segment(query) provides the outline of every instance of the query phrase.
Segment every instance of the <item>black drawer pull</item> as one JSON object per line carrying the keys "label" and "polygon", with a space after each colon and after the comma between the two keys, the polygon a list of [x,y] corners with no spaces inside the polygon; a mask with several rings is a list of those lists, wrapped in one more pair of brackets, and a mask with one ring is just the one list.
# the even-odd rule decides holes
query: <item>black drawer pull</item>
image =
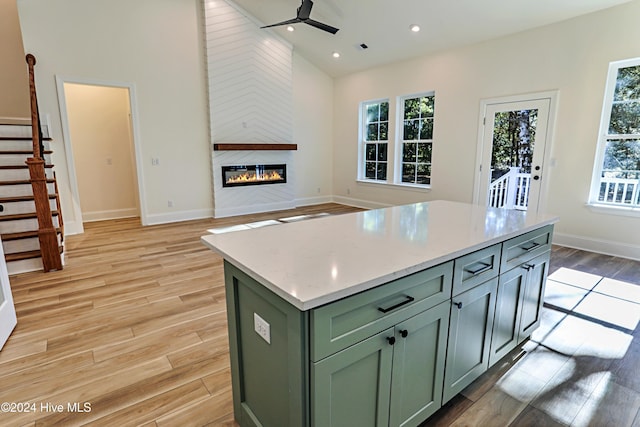
{"label": "black drawer pull", "polygon": [[386,338],[388,342],[390,345],[394,345],[396,341],[395,337],[388,337]]}
{"label": "black drawer pull", "polygon": [[462,309],[463,305],[463,303],[461,302],[452,302],[453,305],[457,306],[458,309]]}
{"label": "black drawer pull", "polygon": [[414,301],[414,298],[410,296],[405,296],[405,300],[399,303],[387,308],[378,307],[378,310],[383,313],[386,313]]}
{"label": "black drawer pull", "polygon": [[479,262],[480,265],[481,266],[475,269],[468,269],[470,268],[465,269],[465,271],[472,274],[473,275],[477,275],[486,271],[491,270],[492,266],[493,265],[482,262]]}
{"label": "black drawer pull", "polygon": [[402,338],[406,338],[407,337],[409,333],[408,334],[408,330],[400,330],[400,334]]}
{"label": "black drawer pull", "polygon": [[531,245],[529,246],[521,246],[521,248],[528,252],[529,252],[540,246],[541,246],[541,244],[536,242],[531,242]]}

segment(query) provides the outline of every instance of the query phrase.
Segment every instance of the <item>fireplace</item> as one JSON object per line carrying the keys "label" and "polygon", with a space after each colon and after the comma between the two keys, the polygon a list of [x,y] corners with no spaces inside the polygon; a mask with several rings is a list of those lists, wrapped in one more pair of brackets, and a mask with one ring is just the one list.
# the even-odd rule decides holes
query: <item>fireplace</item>
{"label": "fireplace", "polygon": [[222,179],[223,187],[230,187],[256,185],[286,183],[286,164],[275,164],[271,165],[265,164],[259,165],[244,165],[222,166]]}

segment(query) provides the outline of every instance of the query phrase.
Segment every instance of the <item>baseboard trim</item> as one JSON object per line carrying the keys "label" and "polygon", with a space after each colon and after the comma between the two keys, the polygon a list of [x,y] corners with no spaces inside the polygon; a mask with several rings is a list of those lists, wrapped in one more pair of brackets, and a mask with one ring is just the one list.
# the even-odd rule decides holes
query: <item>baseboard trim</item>
{"label": "baseboard trim", "polygon": [[90,222],[106,220],[119,219],[123,218],[136,217],[140,215],[138,209],[134,208],[129,208],[127,209],[107,210],[103,211],[85,212],[82,213],[83,218],[83,222]]}
{"label": "baseboard trim", "polygon": [[640,261],[640,246],[605,240],[567,234],[555,232],[553,238],[553,243],[557,245],[577,249],[613,256],[631,259]]}
{"label": "baseboard trim", "polygon": [[334,200],[332,196],[318,196],[316,197],[310,197],[306,198],[296,199],[295,204],[297,206],[311,206],[328,203],[332,203]]}
{"label": "baseboard trim", "polygon": [[366,209],[374,209],[391,207],[391,204],[386,204],[359,199],[351,198],[340,196],[333,196],[333,202],[350,206]]}

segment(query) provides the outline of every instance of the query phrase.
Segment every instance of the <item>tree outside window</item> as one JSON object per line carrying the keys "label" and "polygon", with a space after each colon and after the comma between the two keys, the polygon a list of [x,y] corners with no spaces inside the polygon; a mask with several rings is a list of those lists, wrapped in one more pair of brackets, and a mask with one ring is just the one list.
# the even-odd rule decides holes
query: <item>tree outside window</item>
{"label": "tree outside window", "polygon": [[401,178],[402,183],[425,185],[431,184],[431,172],[435,95],[429,95],[406,98],[403,101],[403,124]]}
{"label": "tree outside window", "polygon": [[364,164],[364,178],[374,180],[383,181],[387,181],[388,147],[388,125],[389,101],[377,101],[379,102],[363,103],[363,107],[364,124],[363,128]]}

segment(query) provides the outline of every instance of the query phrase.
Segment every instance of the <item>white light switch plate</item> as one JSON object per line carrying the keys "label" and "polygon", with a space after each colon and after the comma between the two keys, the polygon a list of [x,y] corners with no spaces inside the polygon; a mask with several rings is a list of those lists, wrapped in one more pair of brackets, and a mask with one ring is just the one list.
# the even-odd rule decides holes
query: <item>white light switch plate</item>
{"label": "white light switch plate", "polygon": [[259,335],[270,345],[270,324],[268,323],[261,317],[256,313],[254,313],[254,328],[255,332]]}

